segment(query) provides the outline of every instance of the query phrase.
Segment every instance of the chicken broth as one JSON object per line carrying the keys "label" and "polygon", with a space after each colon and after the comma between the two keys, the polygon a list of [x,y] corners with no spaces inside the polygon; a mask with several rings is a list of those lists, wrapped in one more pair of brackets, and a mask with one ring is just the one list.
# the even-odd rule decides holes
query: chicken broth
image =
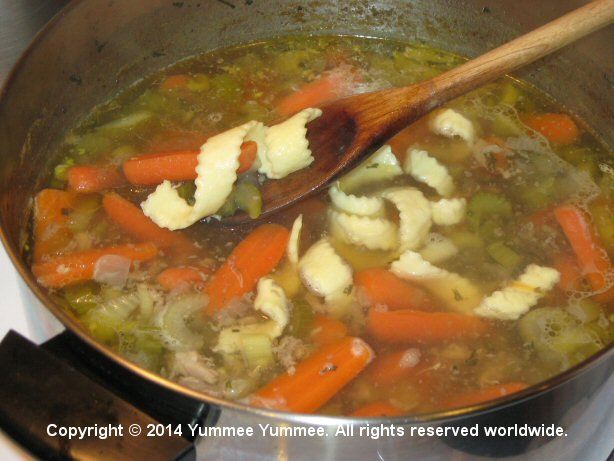
{"label": "chicken broth", "polygon": [[390,416],[447,410],[499,398],[552,377],[609,345],[614,333],[612,272],[614,163],[606,146],[550,98],[522,82],[507,77],[463,96],[407,127],[326,190],[272,216],[267,224],[230,228],[217,219],[243,211],[256,219],[262,206],[259,185],[307,167],[311,160],[303,129],[324,103],[353,94],[420,82],[463,62],[463,58],[425,46],[372,38],[307,36],[271,40],[210,52],[181,62],[147,78],[91,112],[67,134],[57,151],[58,163],[35,199],[28,253],[34,274],[56,302],[77,318],[94,337],[137,364],[185,386],[212,395],[281,410],[359,416]]}

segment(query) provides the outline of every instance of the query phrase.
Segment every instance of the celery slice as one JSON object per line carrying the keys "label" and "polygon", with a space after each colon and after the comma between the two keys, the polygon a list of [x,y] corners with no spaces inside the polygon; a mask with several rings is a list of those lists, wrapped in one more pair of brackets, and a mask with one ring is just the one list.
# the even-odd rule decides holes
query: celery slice
{"label": "celery slice", "polygon": [[238,209],[245,212],[253,219],[255,219],[260,215],[262,207],[262,196],[257,186],[247,182],[243,182],[236,185],[224,204],[218,212],[220,215],[225,217],[234,215]]}
{"label": "celery slice", "polygon": [[572,315],[559,308],[548,307],[532,310],[519,320],[518,325],[520,335],[523,340],[533,346],[538,355],[544,362],[559,366],[561,369],[565,369],[583,360],[599,350],[604,346],[602,341],[596,333],[590,329],[585,327],[577,322]]}
{"label": "celery slice", "polygon": [[517,253],[502,242],[498,241],[500,242],[495,242],[487,246],[486,250],[490,257],[495,261],[505,267],[509,269],[514,269],[519,266],[523,258]]}
{"label": "celery slice", "polygon": [[309,303],[303,299],[293,301],[293,306],[290,324],[289,327],[289,332],[294,336],[300,338],[305,338],[310,333],[313,322],[314,314],[313,309]]}
{"label": "celery slice", "polygon": [[271,340],[268,336],[259,334],[244,334],[241,339],[241,351],[244,359],[249,369],[264,368],[271,366],[274,362]]}
{"label": "celery slice", "polygon": [[467,214],[470,222],[475,229],[479,228],[483,218],[490,218],[494,216],[505,218],[512,216],[512,207],[511,202],[499,194],[483,191],[478,191],[471,199],[467,208]]}
{"label": "celery slice", "polygon": [[101,287],[95,282],[92,281],[83,283],[67,287],[68,288],[63,289],[62,294],[72,309],[79,316],[83,315],[91,309],[96,307],[100,300],[99,292]]}

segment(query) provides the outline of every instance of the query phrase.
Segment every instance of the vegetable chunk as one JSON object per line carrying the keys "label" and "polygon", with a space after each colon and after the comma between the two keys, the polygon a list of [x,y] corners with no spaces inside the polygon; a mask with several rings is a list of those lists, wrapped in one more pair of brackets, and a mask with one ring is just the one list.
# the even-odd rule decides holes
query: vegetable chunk
{"label": "vegetable chunk", "polygon": [[361,339],[353,337],[348,337],[338,342],[322,348],[304,361],[298,364],[293,374],[284,373],[271,381],[252,396],[250,400],[251,404],[266,408],[302,413],[312,413],[323,405],[352,380],[372,361],[375,355],[371,348]]}
{"label": "vegetable chunk", "polygon": [[203,292],[209,296],[209,302],[207,306],[207,313],[212,314],[226,306],[231,300],[240,297],[254,289],[259,279],[268,274],[275,268],[285,253],[289,237],[289,231],[282,226],[274,224],[264,224],[255,229],[241,242],[235,248],[227,259],[208,281]]}

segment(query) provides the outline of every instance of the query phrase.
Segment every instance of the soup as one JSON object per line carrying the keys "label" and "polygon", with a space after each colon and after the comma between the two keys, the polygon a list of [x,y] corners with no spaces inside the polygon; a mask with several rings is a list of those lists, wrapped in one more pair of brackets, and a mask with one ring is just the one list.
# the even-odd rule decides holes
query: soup
{"label": "soup", "polygon": [[613,165],[608,150],[583,126],[543,93],[508,77],[461,97],[401,131],[326,190],[272,216],[267,222],[233,228],[218,220],[241,211],[258,218],[262,204],[258,186],[309,166],[310,158],[304,126],[319,114],[318,106],[352,94],[419,82],[461,63],[463,58],[429,47],[379,39],[334,36],[283,38],[215,51],[181,62],[145,79],[87,115],[81,123],[70,130],[58,149],[58,161],[34,203],[31,238],[26,250],[39,283],[96,338],[138,365],[203,393],[286,411],[361,416],[388,416],[449,410],[502,397],[554,376],[607,346],[612,340],[614,222],[612,216]]}

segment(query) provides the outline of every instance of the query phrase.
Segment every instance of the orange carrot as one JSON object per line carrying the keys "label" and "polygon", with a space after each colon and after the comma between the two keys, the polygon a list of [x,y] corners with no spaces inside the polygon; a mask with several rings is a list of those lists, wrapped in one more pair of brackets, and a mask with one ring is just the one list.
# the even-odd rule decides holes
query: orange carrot
{"label": "orange carrot", "polygon": [[349,416],[358,417],[381,417],[400,416],[404,414],[405,412],[399,408],[387,402],[383,401],[377,401],[363,406],[359,408],[352,412]]}
{"label": "orange carrot", "polygon": [[301,413],[312,413],[323,405],[362,371],[374,357],[373,351],[363,340],[353,337],[346,337],[340,341],[322,348],[297,365],[293,374],[284,373],[275,378],[254,394],[250,400],[253,405],[268,408]]}
{"label": "orange carrot", "polygon": [[352,93],[352,83],[357,81],[359,77],[350,67],[346,66],[337,69],[321,76],[315,80],[304,85],[297,91],[280,100],[277,105],[277,111],[281,116],[288,117],[306,108],[315,107],[319,107],[328,102],[348,96]]}
{"label": "orange carrot", "polygon": [[347,326],[342,322],[327,316],[321,315],[314,315],[313,326],[310,337],[314,345],[321,346],[326,346],[336,342],[347,336],[348,332]]}
{"label": "orange carrot", "polygon": [[68,227],[69,218],[68,215],[70,211],[75,204],[76,199],[76,195],[71,192],[54,189],[44,189],[37,194],[34,202],[33,225],[33,234],[34,246],[33,255],[34,261],[40,261],[44,256],[51,255],[58,255],[71,241],[72,237],[72,233]]}
{"label": "orange carrot", "polygon": [[123,184],[124,180],[122,176],[115,168],[100,166],[73,166],[68,171],[68,187],[72,190],[82,193],[93,193],[117,187]]}
{"label": "orange carrot", "polygon": [[193,252],[195,248],[188,238],[180,233],[171,231],[160,227],[144,214],[139,207],[115,193],[107,193],[103,198],[102,204],[105,211],[110,220],[117,224],[122,230],[136,239],[144,242],[148,241],[155,242],[157,246],[163,249],[176,249],[181,252]]}
{"label": "orange carrot", "polygon": [[[123,163],[123,172],[130,183],[141,185],[156,185],[161,183],[165,180],[174,181],[182,181],[195,180],[197,176],[196,170],[200,150],[186,150],[185,151],[165,152],[148,154],[132,158]],[[253,141],[246,141],[241,146],[241,152],[239,158],[240,165],[237,171],[238,175],[250,169],[257,155],[257,144]]]}
{"label": "orange carrot", "polygon": [[384,305],[392,310],[405,309],[428,310],[433,310],[436,306],[432,298],[423,290],[401,279],[389,271],[379,268],[373,268],[360,271],[355,274],[354,281],[357,287],[362,289],[371,305]]}
{"label": "orange carrot", "polygon": [[[594,291],[600,291],[605,289],[607,285],[607,275],[612,273],[612,266],[606,251],[601,245],[583,212],[574,205],[565,205],[557,207],[554,211],[555,217],[570,243],[575,254],[582,273],[585,277]],[[614,286],[610,289],[595,296],[596,300],[603,302],[614,299]]]}
{"label": "orange carrot", "polygon": [[233,299],[239,297],[253,290],[260,278],[268,274],[273,270],[284,255],[289,237],[289,233],[287,229],[279,225],[273,224],[264,224],[255,229],[238,244],[224,263],[207,282],[204,291],[209,297],[209,303],[206,310],[211,314],[227,305]]}
{"label": "orange carrot", "polygon": [[185,87],[189,83],[190,79],[187,75],[180,74],[178,75],[174,75],[166,77],[162,83],[160,84],[160,88],[164,90],[173,90]]}
{"label": "orange carrot", "polygon": [[187,266],[180,266],[176,267],[172,267],[164,270],[156,277],[156,282],[166,290],[170,291],[184,284],[187,285],[193,285],[197,287],[203,287],[206,276],[211,272],[208,268]]}
{"label": "orange carrot", "polygon": [[580,132],[576,124],[572,118],[565,114],[549,113],[526,116],[522,120],[527,126],[541,134],[554,144],[559,145],[566,145],[571,144],[579,138]]}
{"label": "orange carrot", "polygon": [[76,283],[93,279],[96,264],[101,257],[109,255],[117,255],[135,261],[145,261],[153,259],[158,253],[157,247],[151,243],[131,244],[119,246],[87,250],[54,257],[47,262],[35,263],[32,267],[32,271],[40,284],[49,288],[59,288]]}
{"label": "orange carrot", "polygon": [[563,291],[573,291],[582,289],[582,275],[574,257],[566,253],[561,253],[554,256],[553,266],[560,274],[560,279],[557,287]]}
{"label": "orange carrot", "polygon": [[503,397],[523,390],[529,386],[527,384],[520,382],[510,382],[491,386],[478,390],[465,392],[457,395],[444,403],[444,408],[448,409],[450,408],[467,407]]}
{"label": "orange carrot", "polygon": [[428,312],[409,310],[386,311],[378,308],[369,308],[367,320],[367,330],[375,338],[383,342],[396,343],[413,343],[432,344],[457,339],[479,336],[488,332],[489,328],[488,322],[478,317],[449,312]]}
{"label": "orange carrot", "polygon": [[241,152],[238,160],[240,165],[237,170],[237,174],[241,174],[248,171],[252,166],[256,158],[257,154],[257,143],[254,141],[245,141],[241,146]]}
{"label": "orange carrot", "polygon": [[368,374],[373,382],[379,385],[391,385],[400,380],[425,369],[424,365],[425,361],[421,358],[419,350],[414,349],[404,349],[380,355],[377,358],[368,369]]}
{"label": "orange carrot", "polygon": [[189,151],[181,151],[149,154],[129,159],[123,165],[123,170],[124,174],[130,183],[142,185],[156,185],[161,183],[165,180],[175,181],[194,180],[197,178],[196,169],[198,162],[199,151]]}

